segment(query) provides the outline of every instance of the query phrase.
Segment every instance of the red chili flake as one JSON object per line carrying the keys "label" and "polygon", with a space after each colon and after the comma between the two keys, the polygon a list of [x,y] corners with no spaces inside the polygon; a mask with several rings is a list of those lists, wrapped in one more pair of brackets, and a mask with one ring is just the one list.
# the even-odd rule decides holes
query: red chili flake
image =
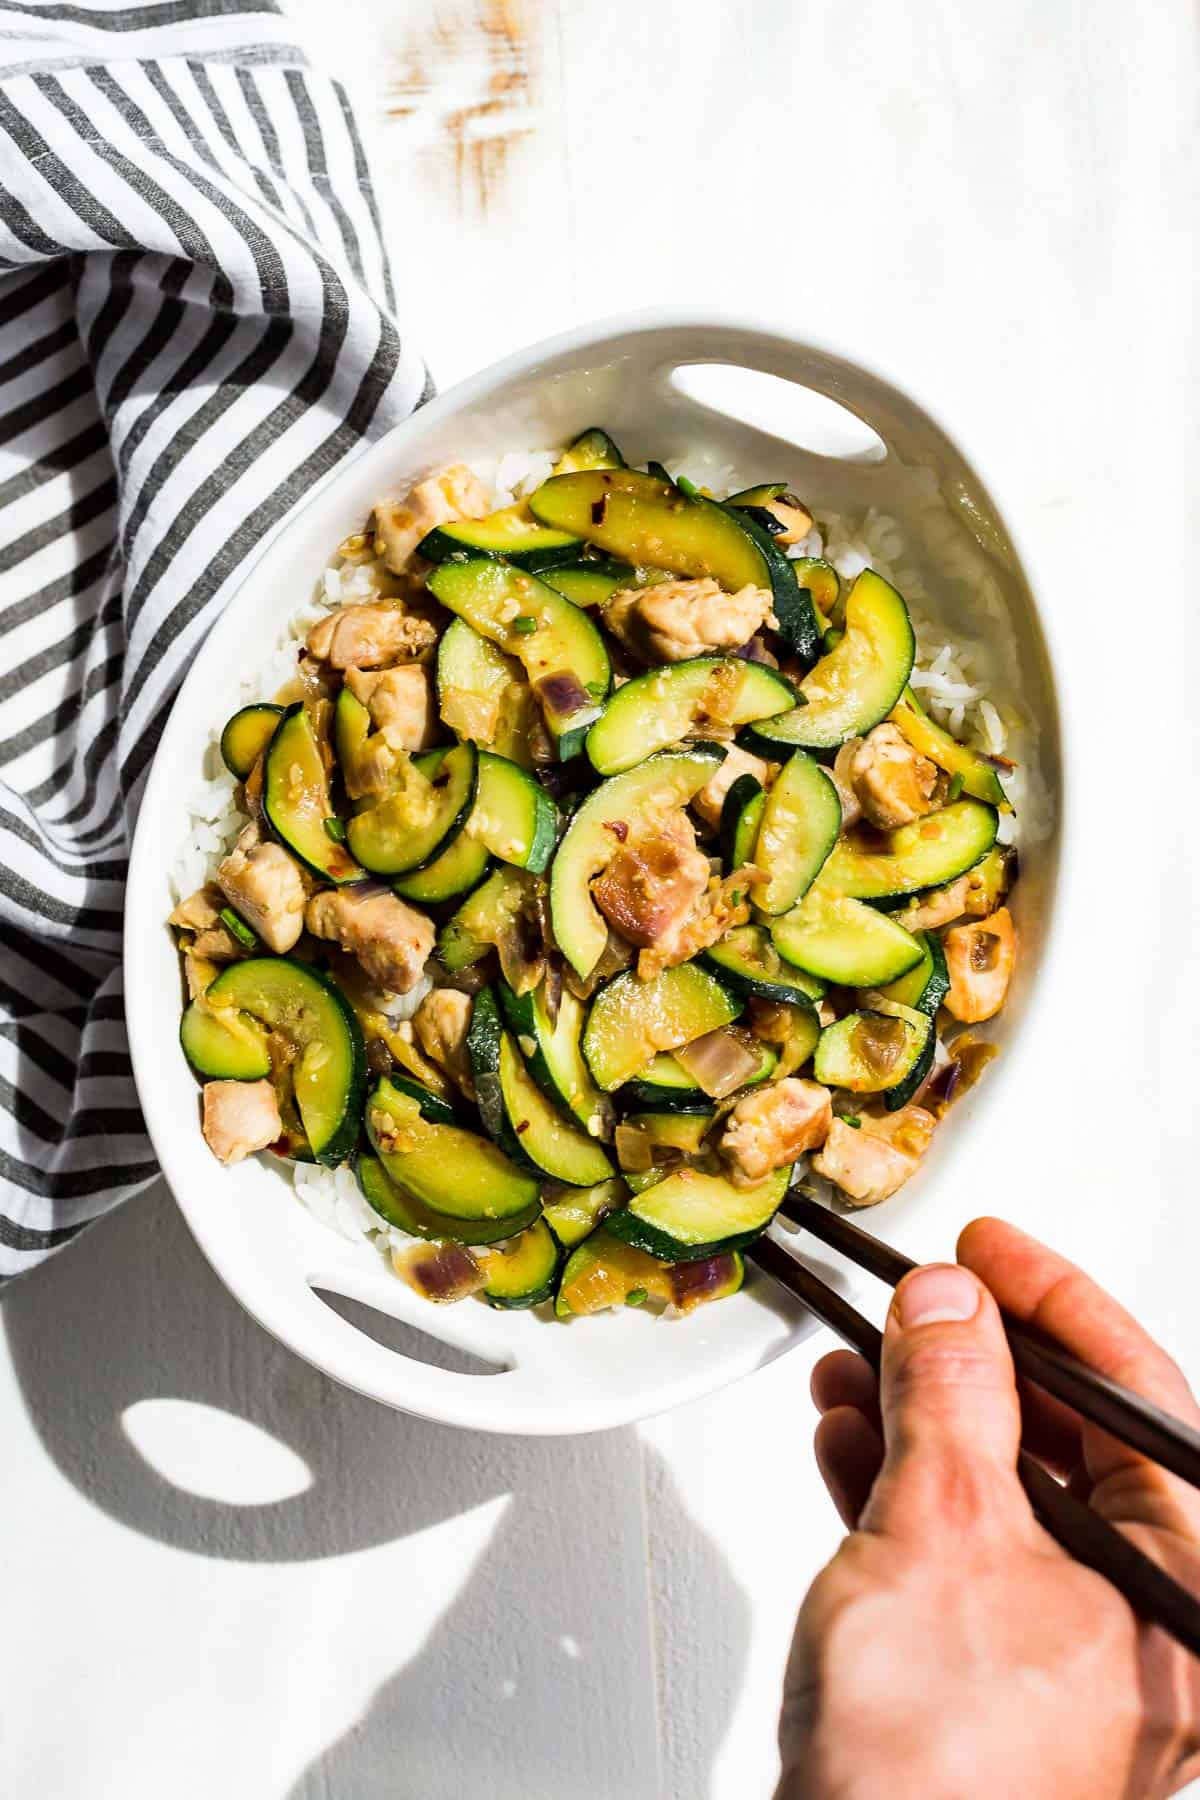
{"label": "red chili flake", "polygon": [[515,1130],[518,1135],[523,1133],[529,1129],[530,1121],[526,1119],[517,1122],[515,1125]]}
{"label": "red chili flake", "polygon": [[608,501],[607,491],[600,499],[592,503],[590,511],[592,523],[598,526],[604,524]]}
{"label": "red chili flake", "polygon": [[449,782],[449,776],[448,772],[441,772],[433,777],[431,784],[434,788],[442,788]]}
{"label": "red chili flake", "polygon": [[628,824],[622,820],[604,821],[604,828],[612,832],[619,842],[623,843],[627,840],[629,833]]}

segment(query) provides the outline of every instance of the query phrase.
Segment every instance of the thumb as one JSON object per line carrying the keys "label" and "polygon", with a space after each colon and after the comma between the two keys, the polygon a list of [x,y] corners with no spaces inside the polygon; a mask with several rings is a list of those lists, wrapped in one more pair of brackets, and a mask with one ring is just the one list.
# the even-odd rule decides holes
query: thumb
{"label": "thumb", "polygon": [[1013,1364],[995,1300],[971,1272],[955,1265],[928,1265],[909,1274],[897,1287],[884,1332],[879,1389],[886,1457],[862,1523],[868,1529],[924,1540],[969,1529],[973,1535],[994,1526],[1002,1534],[1017,1525],[1033,1528],[1033,1516],[1016,1474],[1021,1422]]}

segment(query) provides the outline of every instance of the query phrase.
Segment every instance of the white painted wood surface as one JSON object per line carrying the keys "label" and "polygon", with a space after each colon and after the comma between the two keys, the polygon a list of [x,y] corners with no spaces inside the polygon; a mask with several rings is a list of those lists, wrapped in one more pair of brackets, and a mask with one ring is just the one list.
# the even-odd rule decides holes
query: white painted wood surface
{"label": "white painted wood surface", "polygon": [[[871,0],[761,0],[752,10],[708,1],[293,0],[319,61],[344,75],[369,132],[408,319],[443,385],[518,344],[581,318],[654,301],[766,309],[898,367],[1000,479],[1050,576],[1042,600],[1062,622],[1078,757],[1071,800],[1080,850],[1060,990],[1009,1116],[986,1118],[963,1170],[962,1213],[1002,1211],[1086,1262],[1153,1326],[1200,1379],[1193,1072],[1200,962],[1192,919],[1200,867],[1189,802],[1200,745],[1196,611],[1196,17],[1184,0],[1130,12],[1112,0],[1024,0],[1003,8]],[[736,1389],[643,1429],[589,1441],[529,1444],[471,1437],[396,1417],[336,1390],[266,1339],[218,1289],[162,1192],[133,1204],[4,1299],[0,1405],[4,1628],[0,1636],[0,1788],[15,1800],[194,1800],[218,1792],[235,1800],[560,1800],[767,1800],[781,1665],[800,1593],[839,1535],[809,1459],[808,1348]],[[916,1221],[916,1253],[946,1251]]]}

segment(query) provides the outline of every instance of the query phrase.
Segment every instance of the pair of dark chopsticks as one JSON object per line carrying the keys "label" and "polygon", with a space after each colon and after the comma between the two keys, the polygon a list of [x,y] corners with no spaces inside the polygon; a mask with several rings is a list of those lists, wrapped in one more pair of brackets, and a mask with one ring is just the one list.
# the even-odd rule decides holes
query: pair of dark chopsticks
{"label": "pair of dark chopsticks", "polygon": [[[1072,1495],[1023,1450],[1018,1459],[1018,1474],[1038,1518],[1064,1549],[1105,1577],[1143,1618],[1162,1627],[1195,1655],[1200,1655],[1200,1603],[1099,1515]],[[1200,1432],[1081,1362],[1029,1328],[1006,1318],[1005,1329],[1018,1373],[1128,1445],[1200,1489]],[[880,1330],[778,1242],[764,1236],[746,1253],[879,1371],[882,1338]],[[814,1200],[794,1192],[786,1197],[782,1213],[857,1265],[894,1287],[917,1264]]]}

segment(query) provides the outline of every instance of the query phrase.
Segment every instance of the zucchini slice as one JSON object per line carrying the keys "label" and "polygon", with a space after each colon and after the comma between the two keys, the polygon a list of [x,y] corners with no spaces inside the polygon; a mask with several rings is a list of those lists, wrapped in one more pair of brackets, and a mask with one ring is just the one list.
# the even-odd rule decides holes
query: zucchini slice
{"label": "zucchini slice", "polygon": [[726,590],[735,592],[747,584],[772,589],[771,569],[761,548],[736,515],[696,492],[686,493],[672,483],[633,469],[589,471],[552,476],[529,497],[530,510],[543,524],[582,536],[608,554],[632,564],[659,567],[685,577],[711,576]]}
{"label": "zucchini slice", "polygon": [[424,867],[445,852],[462,830],[474,806],[478,783],[478,752],[469,741],[447,749],[431,751],[414,760],[409,769],[402,767],[405,784],[351,817],[346,828],[348,845],[362,867],[378,874],[392,876]]}
{"label": "zucchini slice", "polygon": [[581,547],[579,539],[566,532],[545,528],[531,518],[527,504],[520,501],[483,518],[460,520],[433,528],[417,546],[417,553],[432,563],[482,556],[502,557],[519,566],[533,570],[576,558]]}
{"label": "zucchini slice", "polygon": [[568,1251],[589,1236],[603,1217],[627,1203],[628,1189],[619,1177],[615,1177],[585,1189],[553,1185],[543,1188],[543,1216],[562,1247]]}
{"label": "zucchini slice", "polygon": [[772,1220],[788,1188],[793,1168],[789,1166],[774,1171],[765,1181],[748,1188],[735,1187],[727,1177],[692,1168],[677,1171],[632,1197],[628,1207],[606,1221],[606,1229],[623,1241],[669,1263],[710,1257],[741,1247],[759,1237]]}
{"label": "zucchini slice", "polygon": [[752,511],[738,507],[731,509],[731,515],[760,551],[767,569],[772,596],[772,610],[777,621],[779,634],[803,662],[810,665],[817,660],[821,646],[821,630],[810,592],[799,584],[794,565],[775,544],[772,537]]}
{"label": "zucchini slice", "polygon": [[688,738],[721,732],[776,713],[794,699],[794,691],[786,680],[767,666],[733,658],[695,658],[654,669],[625,683],[610,698],[601,717],[588,732],[586,745],[591,764],[605,776],[623,772],[644,761],[655,752]]}
{"label": "zucchini slice", "polygon": [[385,1078],[372,1091],[365,1110],[369,1141],[393,1181],[416,1196],[434,1213],[462,1220],[505,1220],[511,1233],[523,1228],[537,1216],[540,1206],[537,1181],[529,1174],[515,1166],[494,1143],[461,1127],[435,1123],[422,1117],[420,1104]]}
{"label": "zucchini slice", "polygon": [[220,752],[227,769],[239,780],[245,780],[271,740],[285,709],[280,705],[257,703],[242,708],[230,717],[221,734]]}
{"label": "zucchini slice", "polygon": [[862,735],[890,714],[908,682],[914,660],[915,642],[907,608],[899,593],[869,568],[859,575],[846,597],[844,634],[834,650],[822,658],[799,685],[800,705],[772,720],[759,722],[748,735],[760,752],[779,760],[787,748],[834,749],[851,737]]}
{"label": "zucchini slice", "polygon": [[511,867],[502,867],[495,870],[469,894],[438,934],[436,952],[438,958],[449,972],[458,973],[482,960],[514,926],[529,904],[536,885],[528,875]]}
{"label": "zucchini slice", "polygon": [[593,469],[622,468],[626,465],[622,454],[612,439],[601,427],[590,427],[573,440],[554,467],[553,474],[558,475]]}
{"label": "zucchini slice", "polygon": [[719,847],[726,871],[731,873],[753,861],[759,828],[765,803],[765,790],[754,775],[747,773],[736,778],[726,793],[722,806],[719,833]]}
{"label": "zucchini slice", "polygon": [[916,940],[921,947],[922,958],[912,969],[880,990],[884,999],[919,1011],[934,1019],[950,986],[944,951],[940,938],[932,932],[916,933]]}
{"label": "zucchini slice", "polygon": [[705,1136],[711,1127],[715,1115],[710,1106],[709,1112],[653,1111],[635,1112],[628,1114],[618,1129],[618,1155],[629,1166],[622,1169],[626,1180],[640,1172],[636,1164],[644,1162],[648,1153],[651,1165],[661,1160],[654,1152],[666,1150],[688,1157],[701,1155]]}
{"label": "zucchini slice", "polygon": [[[682,1113],[712,1112],[713,1100],[669,1053],[660,1053],[638,1076],[625,1084],[619,1096],[624,1104],[659,1111],[669,1110]],[[755,1039],[739,1027],[731,1027],[739,1033],[739,1043],[755,1043],[760,1058],[759,1067],[743,1084],[743,1088],[759,1085],[773,1074],[778,1059],[772,1047]]]}
{"label": "zucchini slice", "polygon": [[630,565],[606,559],[560,565],[541,574],[543,580],[575,605],[585,608],[601,604],[617,592],[637,584],[637,573]]}
{"label": "zucchini slice", "polygon": [[632,819],[644,825],[688,802],[711,778],[725,756],[718,746],[697,744],[681,750],[664,752],[601,784],[578,808],[561,841],[550,872],[550,903],[554,931],[559,947],[577,973],[585,979],[596,965],[608,940],[608,926],[591,899],[591,883],[614,857],[622,837],[612,827],[627,826]]}
{"label": "zucchini slice", "polygon": [[606,1180],[613,1174],[612,1164],[597,1140],[565,1121],[561,1113],[534,1083],[509,1032],[504,1029],[493,990],[485,987],[475,998],[467,1041],[481,1118],[487,1131],[515,1162],[528,1164],[561,1182],[582,1188]]}
{"label": "zucchini slice", "polygon": [[788,491],[788,484],[782,481],[777,482],[761,483],[737,492],[727,498],[725,505],[741,508],[764,509],[773,501],[782,498]]}
{"label": "zucchini slice", "polygon": [[756,908],[768,915],[782,914],[804,896],[825,864],[837,840],[842,820],[841,806],[836,787],[826,771],[801,750],[790,757],[766,795],[754,852],[756,864],[767,878],[753,890]]}
{"label": "zucchini slice", "polygon": [[496,559],[443,563],[428,580],[429,591],[445,606],[505,652],[519,659],[542,707],[546,723],[564,762],[580,751],[586,730],[597,716],[611,684],[611,665],[603,640],[589,616],[535,576]]}
{"label": "zucchini slice", "polygon": [[647,982],[631,971],[617,976],[600,989],[592,1003],[582,1041],[583,1052],[599,1089],[609,1093],[646,1070],[658,1052],[684,1045],[735,1020],[743,1006],[715,976],[691,961],[666,969]]}
{"label": "zucchini slice", "polygon": [[826,983],[783,960],[765,926],[751,924],[734,928],[702,954],[703,959],[732,992],[748,997],[756,996],[789,1004],[809,1005],[824,994]]}
{"label": "zucchini slice", "polygon": [[486,1302],[494,1307],[509,1310],[532,1307],[550,1298],[554,1294],[561,1256],[558,1243],[543,1220],[538,1220],[506,1244],[490,1249],[478,1257],[486,1278],[482,1293]]}
{"label": "zucchini slice", "polygon": [[[429,1240],[450,1239],[469,1246],[489,1244],[508,1237],[521,1227],[514,1218],[469,1220],[431,1211],[423,1202],[393,1181],[380,1160],[370,1153],[360,1152],[356,1159],[356,1173],[360,1189],[368,1203],[385,1223],[410,1235]],[[536,1205],[529,1209],[529,1225],[536,1216]]]}
{"label": "zucchini slice", "polygon": [[910,688],[906,689],[889,717],[912,747],[927,757],[952,778],[957,777],[961,783],[960,792],[1006,811],[1012,811],[996,768],[985,756],[961,744],[927,715]]}
{"label": "zucchini slice", "polygon": [[183,1013],[180,1028],[181,1047],[192,1069],[204,1079],[254,1081],[270,1076],[271,1063],[265,1032],[252,1017],[231,1007],[215,1008],[193,1001]]}
{"label": "zucchini slice", "polygon": [[852,834],[841,839],[831,854],[822,875],[822,885],[834,893],[871,901],[901,898],[930,887],[945,885],[978,864],[993,847],[999,823],[996,808],[973,799],[960,800],[885,836],[886,848],[866,850]]}
{"label": "zucchini slice", "polygon": [[335,816],[326,769],[309,714],[301,702],[285,710],[264,754],[262,801],[264,813],[273,833],[307,868],[322,879],[337,885],[364,879],[365,868],[327,828]]}
{"label": "zucchini slice", "polygon": [[574,1250],[562,1273],[554,1308],[559,1318],[590,1315],[624,1305],[640,1305],[651,1299],[673,1305],[686,1312],[703,1303],[737,1293],[744,1281],[744,1261],[737,1252],[671,1265],[624,1243],[602,1226]]}
{"label": "zucchini slice", "polygon": [[480,749],[478,787],[474,807],[466,829],[497,858],[536,874],[543,872],[550,862],[557,838],[558,814],[554,802],[532,775],[505,758]]}
{"label": "zucchini slice", "polygon": [[333,982],[309,966],[282,956],[247,959],[226,968],[209,987],[206,997],[213,1005],[237,1008],[288,1040],[295,1054],[289,1065],[296,1105],[312,1155],[319,1164],[335,1165],[344,1160],[357,1138],[366,1076],[365,1048],[359,1024],[347,1000]]}
{"label": "zucchini slice", "polygon": [[535,703],[521,664],[477,632],[465,619],[454,619],[445,631],[438,649],[436,676],[441,719],[453,733],[527,768],[531,768],[530,729]]}
{"label": "zucchini slice", "polygon": [[483,880],[491,860],[488,848],[465,829],[454,838],[449,847],[424,867],[393,879],[392,887],[402,897],[424,905],[431,905],[456,898],[471,891]]}
{"label": "zucchini slice", "polygon": [[892,1004],[887,1011],[865,1010],[850,1013],[822,1031],[814,1056],[813,1074],[816,1081],[858,1093],[878,1094],[907,1082],[920,1063],[934,1035],[932,1020],[924,1013]]}
{"label": "zucchini slice", "polygon": [[452,1125],[460,1122],[453,1105],[447,1100],[413,1077],[394,1071],[388,1078],[392,1087],[399,1093],[412,1098],[418,1105],[421,1117],[432,1123]]}
{"label": "zucchini slice", "polygon": [[813,887],[798,905],[771,921],[770,931],[775,948],[785,960],[826,981],[853,987],[878,987],[897,978],[921,960],[921,945],[896,921],[857,900],[830,892],[822,882]]}
{"label": "zucchini slice", "polygon": [[799,586],[810,594],[817,617],[818,625],[823,633],[827,629],[840,595],[840,578],[831,564],[823,558],[815,557],[792,558],[792,565]]}
{"label": "zucchini slice", "polygon": [[586,1008],[565,986],[560,996],[556,1019],[552,1023],[546,1010],[544,985],[519,996],[503,981],[498,986],[499,1001],[508,1025],[517,1038],[534,1082],[562,1112],[580,1122],[592,1137],[603,1134],[611,1119],[611,1104],[595,1085],[580,1047]]}

